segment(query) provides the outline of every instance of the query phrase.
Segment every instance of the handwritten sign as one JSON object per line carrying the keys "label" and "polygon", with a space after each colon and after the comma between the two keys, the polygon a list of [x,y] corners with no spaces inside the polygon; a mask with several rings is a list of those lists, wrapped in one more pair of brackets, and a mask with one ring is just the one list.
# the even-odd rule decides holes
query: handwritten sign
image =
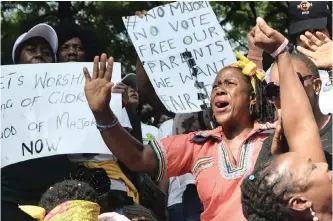
{"label": "handwritten sign", "polygon": [[[82,69],[85,65],[92,74],[93,63],[63,63],[61,64],[43,64],[15,65],[1,66],[1,76],[0,80],[1,102],[1,167],[27,160],[37,158],[60,154],[79,153],[93,153],[110,154],[110,152],[104,143],[99,132],[96,128],[96,124],[92,113],[88,105],[84,92],[84,86],[85,80]],[[121,94],[112,94],[111,108],[118,117],[121,113]],[[121,68],[120,63],[115,63],[113,71],[113,82],[119,82],[121,77]]]}
{"label": "handwritten sign", "polygon": [[200,111],[201,100],[198,100],[198,90],[194,85],[195,78],[191,74],[191,72],[184,59],[179,55],[187,50],[191,52],[199,68],[198,81],[204,83],[209,94],[212,88],[212,84],[218,71],[227,65],[236,61],[235,56],[228,41],[225,39],[225,35],[208,1],[185,1],[171,3],[151,9],[144,18],[133,16],[123,17],[123,21],[131,40],[157,94],[165,106],[168,110],[177,113],[186,113]]}

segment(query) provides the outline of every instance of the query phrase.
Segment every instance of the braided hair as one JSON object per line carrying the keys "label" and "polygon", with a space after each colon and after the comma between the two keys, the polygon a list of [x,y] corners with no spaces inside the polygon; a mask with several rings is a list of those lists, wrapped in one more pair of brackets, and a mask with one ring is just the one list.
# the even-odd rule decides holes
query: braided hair
{"label": "braided hair", "polygon": [[[244,75],[248,81],[249,87],[254,96],[255,96],[256,102],[253,107],[253,110],[250,110],[251,114],[253,120],[260,122],[258,123],[274,122],[275,118],[275,109],[274,105],[271,102],[270,103],[266,97],[265,87],[268,83],[264,80],[262,81],[257,78],[257,76],[252,76],[255,80],[255,92],[251,84],[251,77]],[[236,69],[241,71],[240,67],[228,66],[223,69],[230,68],[236,68]]]}
{"label": "braided hair", "polygon": [[53,209],[59,205],[67,201],[74,200],[84,200],[92,202],[98,203],[98,195],[90,185],[86,183],[74,180],[65,180],[65,181],[57,183],[48,190],[43,194],[39,203],[39,206],[45,209],[47,214]]}
{"label": "braided hair", "polygon": [[266,80],[261,81],[255,76],[254,75],[255,82],[255,86],[256,90],[255,93],[256,102],[254,106],[253,111],[251,114],[252,118],[260,123],[273,122],[274,122],[275,118],[275,109],[274,105],[270,102],[268,100],[266,97],[265,87],[267,84]]}
{"label": "braided hair", "polygon": [[282,176],[276,169],[276,158],[273,158],[272,160],[263,164],[256,168],[253,174],[244,179],[241,185],[241,198],[243,213],[245,217],[250,221],[289,221],[294,220],[287,206],[292,188],[291,177],[291,173],[285,172]]}

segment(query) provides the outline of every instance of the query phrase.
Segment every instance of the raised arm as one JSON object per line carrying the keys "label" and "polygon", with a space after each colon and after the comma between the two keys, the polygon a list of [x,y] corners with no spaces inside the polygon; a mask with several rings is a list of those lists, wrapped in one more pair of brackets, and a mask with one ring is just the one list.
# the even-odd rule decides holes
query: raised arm
{"label": "raised arm", "polygon": [[247,34],[248,46],[248,51],[247,58],[255,63],[258,68],[263,69],[263,50],[260,48],[256,46],[255,47],[254,41],[255,31],[255,27],[250,30],[251,31]]}
{"label": "raised arm", "polygon": [[109,106],[111,98],[111,88],[113,87],[113,83],[111,82],[113,65],[114,60],[112,57],[107,60],[107,55],[103,53],[99,61],[98,55],[94,59],[94,65],[93,72],[91,77],[87,68],[83,69],[86,81],[85,82],[85,94],[89,105],[95,117],[97,125],[101,131],[101,134],[106,144],[112,153],[130,169],[130,170],[138,172],[147,172],[156,173],[158,165],[156,156],[153,150],[150,146],[144,146],[129,134],[119,123]]}
{"label": "raised arm", "polygon": [[[325,158],[318,130],[310,104],[303,87],[293,67],[288,50],[283,50],[276,58],[279,73],[280,85],[280,89],[281,109],[284,133],[287,139],[291,151],[299,153],[306,157],[310,158],[315,162],[325,162]],[[258,18],[255,34],[255,44],[267,52],[271,54],[281,46],[285,40],[285,38],[282,34],[271,28],[270,28],[262,18]]]}

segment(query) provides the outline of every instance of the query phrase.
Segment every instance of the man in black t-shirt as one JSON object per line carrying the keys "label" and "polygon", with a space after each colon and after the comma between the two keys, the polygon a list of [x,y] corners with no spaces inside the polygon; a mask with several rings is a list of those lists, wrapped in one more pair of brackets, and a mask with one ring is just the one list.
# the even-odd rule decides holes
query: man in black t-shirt
{"label": "man in black t-shirt", "polygon": [[[46,157],[24,161],[7,166],[1,169],[1,221],[33,221],[34,219],[19,209],[17,205],[37,205],[43,193],[52,185],[63,180],[69,176],[70,170],[70,163],[66,155],[58,155],[56,156]],[[26,64],[49,63],[53,63],[57,60],[55,55],[57,50],[58,42],[57,36],[53,28],[45,24],[38,24],[25,33],[18,37],[14,45],[12,53],[12,57],[14,64]]]}
{"label": "man in black t-shirt", "polygon": [[[319,77],[319,73],[317,68],[313,62],[307,57],[301,54],[292,54],[291,57],[294,69],[298,73],[300,80],[302,83],[309,99],[310,104],[312,108],[315,119],[319,129],[324,151],[328,165],[330,170],[332,169],[332,114],[324,115],[321,111],[319,105],[319,94],[321,90],[321,81]],[[271,71],[270,76],[270,80],[271,82],[267,85],[266,90],[267,97],[274,103],[277,109],[280,109],[279,88],[278,69],[276,64],[274,64]],[[256,165],[256,167],[263,162],[268,160],[272,157],[271,148],[272,140],[273,142],[274,132],[270,137],[265,140],[258,158]]]}

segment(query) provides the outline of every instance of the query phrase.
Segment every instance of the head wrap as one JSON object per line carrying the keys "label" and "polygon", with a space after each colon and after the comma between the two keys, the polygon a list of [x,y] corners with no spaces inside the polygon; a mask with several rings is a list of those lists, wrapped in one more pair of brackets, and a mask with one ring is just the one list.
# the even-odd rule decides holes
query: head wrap
{"label": "head wrap", "polygon": [[257,67],[255,63],[251,61],[239,52],[236,52],[236,55],[239,60],[238,59],[237,63],[232,64],[229,66],[236,67],[237,67],[241,69],[243,74],[250,77],[251,79],[251,84],[254,91],[255,92],[256,92],[255,81],[254,75],[255,76],[261,81],[263,81],[264,80],[266,75],[265,74],[264,70],[257,68]]}
{"label": "head wrap", "polygon": [[98,221],[98,216],[100,212],[100,208],[98,204],[89,201],[81,200],[75,200],[69,201],[63,203],[52,209],[47,215],[45,209],[37,206],[19,206],[20,209],[34,218],[39,219],[43,221],[58,221],[69,220],[92,221]]}

